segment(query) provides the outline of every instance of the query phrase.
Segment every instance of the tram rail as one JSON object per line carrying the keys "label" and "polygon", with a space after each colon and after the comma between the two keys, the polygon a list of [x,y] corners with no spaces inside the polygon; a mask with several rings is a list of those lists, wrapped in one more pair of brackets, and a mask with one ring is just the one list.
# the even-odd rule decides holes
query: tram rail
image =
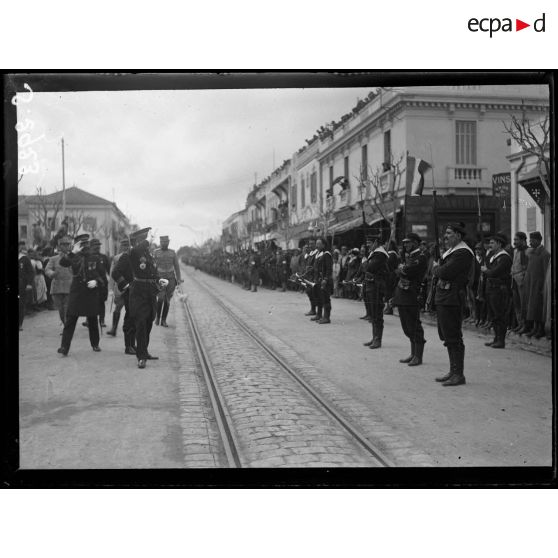
{"label": "tram rail", "polygon": [[[371,456],[380,467],[391,467],[395,465],[377,446],[372,443],[360,429],[344,417],[340,411],[318,392],[279,354],[271,347],[251,328],[245,323],[225,304],[213,293],[207,285],[192,274],[190,276],[233,321],[243,333],[261,348],[264,353],[287,373],[317,405],[322,410]],[[216,377],[212,368],[210,359],[204,347],[202,338],[187,300],[184,303],[189,324],[192,331],[196,348],[207,385],[228,461],[230,467],[242,467],[246,465],[242,460],[238,444],[235,437],[233,422],[227,410],[226,403],[220,393]]]}

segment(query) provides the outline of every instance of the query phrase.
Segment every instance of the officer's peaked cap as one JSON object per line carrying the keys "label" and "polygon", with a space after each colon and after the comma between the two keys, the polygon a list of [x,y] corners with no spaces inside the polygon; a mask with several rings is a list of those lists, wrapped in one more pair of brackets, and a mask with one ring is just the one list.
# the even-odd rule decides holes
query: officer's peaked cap
{"label": "officer's peaked cap", "polygon": [[139,238],[143,236],[146,236],[151,229],[151,227],[145,227],[147,228],[140,229],[131,233],[130,235],[130,239],[134,239]]}
{"label": "officer's peaked cap", "polygon": [[91,246],[96,245],[101,245],[100,239],[94,238],[90,240],[90,242]]}
{"label": "officer's peaked cap", "polygon": [[421,241],[422,240],[417,233],[409,232],[402,241],[403,242],[417,242],[419,245]]}
{"label": "officer's peaked cap", "polygon": [[160,236],[160,241],[162,242],[166,242],[164,241],[168,242],[169,241],[169,237],[167,236]]}
{"label": "officer's peaked cap", "polygon": [[497,233],[491,236],[491,240],[492,239],[499,242],[503,245],[506,245],[507,243],[507,238],[505,234],[500,232]]}
{"label": "officer's peaked cap", "polygon": [[78,242],[88,241],[90,237],[90,235],[85,233],[83,234],[81,234],[74,237],[74,241],[77,243]]}

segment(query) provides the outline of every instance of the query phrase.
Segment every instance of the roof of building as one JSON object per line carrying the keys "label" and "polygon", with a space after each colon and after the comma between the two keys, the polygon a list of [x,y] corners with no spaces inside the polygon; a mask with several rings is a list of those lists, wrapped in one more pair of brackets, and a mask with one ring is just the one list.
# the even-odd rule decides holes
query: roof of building
{"label": "roof of building", "polygon": [[[81,189],[75,186],[73,186],[65,190],[66,205],[77,206],[111,206],[122,218],[126,219],[125,215],[120,210],[115,203]],[[51,204],[60,203],[62,200],[62,189],[44,196],[44,202]],[[39,196],[34,195],[28,196],[18,196],[18,205],[22,202],[29,204],[37,203]]]}

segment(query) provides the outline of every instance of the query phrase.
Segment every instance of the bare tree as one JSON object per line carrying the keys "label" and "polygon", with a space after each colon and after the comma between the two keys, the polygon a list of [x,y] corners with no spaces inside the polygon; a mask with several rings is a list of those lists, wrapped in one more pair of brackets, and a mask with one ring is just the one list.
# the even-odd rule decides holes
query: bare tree
{"label": "bare tree", "polygon": [[76,236],[82,227],[86,216],[83,210],[74,210],[71,212],[67,213],[68,229],[68,234],[72,236]]}
{"label": "bare tree", "polygon": [[550,190],[548,182],[548,178],[550,174],[550,136],[549,115],[545,116],[544,120],[534,123],[524,118],[518,118],[512,114],[510,122],[503,122],[504,128],[509,135],[519,146],[523,151],[536,157],[538,173],[548,199],[550,199]]}
{"label": "bare tree", "polygon": [[62,198],[55,196],[46,194],[42,187],[37,187],[35,197],[34,195],[29,205],[31,213],[34,219],[44,232],[46,240],[50,240],[52,233],[55,229],[57,216],[61,209],[62,205]]}
{"label": "bare tree", "polygon": [[[363,172],[357,177],[363,205],[368,199],[373,207],[383,220],[390,224],[390,234],[388,243],[395,239],[396,229],[396,212],[398,204],[398,199],[397,194],[400,190],[402,177],[406,172],[406,158],[403,154],[395,158],[392,154],[390,162],[374,169],[368,167],[366,175]],[[382,181],[384,178],[389,181],[387,189],[382,188]],[[366,191],[366,196],[362,195]]]}

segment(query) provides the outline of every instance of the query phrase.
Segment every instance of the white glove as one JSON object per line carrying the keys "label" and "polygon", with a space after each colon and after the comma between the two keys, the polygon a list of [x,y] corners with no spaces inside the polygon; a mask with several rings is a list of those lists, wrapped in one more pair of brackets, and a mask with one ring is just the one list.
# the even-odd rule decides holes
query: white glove
{"label": "white glove", "polygon": [[167,279],[162,278],[160,279],[159,280],[159,284],[163,287],[164,287],[168,286],[169,282]]}
{"label": "white glove", "polygon": [[72,248],[72,253],[77,254],[82,248],[82,246],[81,241],[76,242]]}
{"label": "white glove", "polygon": [[87,282],[87,287],[91,289],[96,288],[97,286],[97,281],[95,280],[91,280]]}

